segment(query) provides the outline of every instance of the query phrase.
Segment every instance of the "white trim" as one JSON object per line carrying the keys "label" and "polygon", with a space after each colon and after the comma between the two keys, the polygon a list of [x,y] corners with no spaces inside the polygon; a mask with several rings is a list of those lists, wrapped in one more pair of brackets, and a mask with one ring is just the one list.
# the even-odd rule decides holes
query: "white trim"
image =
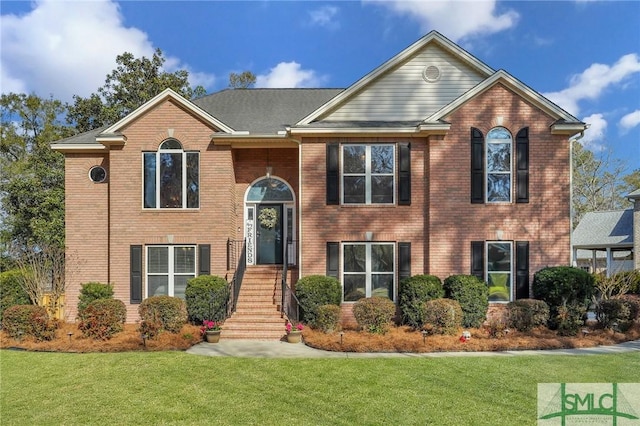
{"label": "white trim", "polygon": [[227,133],[233,133],[234,129],[228,126],[219,120],[209,114],[168,87],[163,91],[123,118],[102,132],[102,134],[116,133],[123,128],[146,113],[153,108],[164,101],[171,100],[175,102],[184,109],[220,130]]}
{"label": "white trim", "polygon": [[51,144],[51,148],[52,150],[64,153],[67,152],[88,152],[103,151],[107,150],[107,146],[100,144],[95,144]]}
{"label": "white trim", "polygon": [[[198,252],[197,245],[189,244],[179,244],[175,245],[169,244],[155,245],[151,244],[149,245],[145,245],[145,289],[144,287],[145,298],[149,298],[149,276],[167,276],[167,295],[174,297],[175,293],[175,276],[183,276],[196,277],[198,269]],[[149,273],[149,262],[150,258],[149,253],[149,248],[167,248],[168,252],[167,262],[168,262],[166,273]],[[185,273],[175,272],[175,260],[174,260],[176,248],[189,248],[193,249],[194,262],[193,263],[194,268],[192,274],[191,272]]]}
{"label": "white trim", "polygon": [[[340,145],[340,201],[341,205],[396,205],[396,186],[397,172],[396,174],[397,149],[396,145],[392,143],[383,143],[379,144],[373,143],[345,143]],[[353,173],[345,175],[344,168],[344,148],[350,146],[356,147],[360,146],[365,148],[365,169],[364,173]],[[372,173],[371,167],[372,157],[371,151],[373,146],[380,147],[391,147],[393,151],[393,169],[391,173]],[[345,177],[351,176],[364,176],[365,184],[365,199],[364,203],[345,203],[344,196],[346,186],[344,182]],[[389,203],[376,203],[372,202],[372,181],[374,176],[391,176],[393,184],[392,193],[392,201]]]}
{"label": "white trim", "polygon": [[506,303],[515,300],[515,290],[514,286],[515,280],[515,272],[514,241],[496,240],[492,240],[488,241],[485,241],[484,266],[484,272],[486,279],[487,286],[490,288],[489,263],[489,244],[508,244],[510,248],[509,271],[494,271],[492,272],[498,274],[503,273],[508,273],[509,277],[509,300],[505,301],[490,301],[490,303]]}
{"label": "white trim", "polygon": [[[357,241],[351,242],[342,242],[340,245],[340,260],[341,268],[340,272],[342,287],[342,303],[354,303],[357,301],[348,301],[344,300],[345,292],[345,275],[360,275],[365,274],[365,297],[373,297],[372,284],[372,275],[392,275],[393,297],[391,300],[395,302],[397,299],[397,281],[396,277],[397,271],[397,263],[396,259],[397,251],[397,245],[395,242]],[[371,250],[373,245],[384,245],[393,247],[393,270],[390,272],[372,271]],[[365,272],[345,272],[344,249],[345,246],[365,246]]]}
{"label": "white trim", "polygon": [[[514,140],[513,136],[509,130],[502,126],[496,126],[489,130],[485,139],[484,147],[485,146],[484,152],[485,162],[484,161],[485,177],[485,203],[489,204],[512,203],[513,201],[514,181],[513,177],[514,157]],[[503,129],[510,135],[509,143],[509,171],[489,172],[488,168],[489,156],[489,144],[502,144],[506,143],[506,139],[490,139],[489,135],[493,130],[498,128]],[[499,200],[495,201],[489,200],[489,174],[496,175],[509,175],[509,200]]]}

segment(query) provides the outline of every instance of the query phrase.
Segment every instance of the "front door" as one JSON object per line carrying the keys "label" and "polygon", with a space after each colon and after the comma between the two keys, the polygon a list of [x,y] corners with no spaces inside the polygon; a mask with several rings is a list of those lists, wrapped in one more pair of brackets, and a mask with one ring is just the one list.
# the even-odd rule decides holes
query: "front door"
{"label": "front door", "polygon": [[257,206],[257,223],[256,235],[257,247],[257,264],[283,264],[283,206],[280,204],[261,204]]}

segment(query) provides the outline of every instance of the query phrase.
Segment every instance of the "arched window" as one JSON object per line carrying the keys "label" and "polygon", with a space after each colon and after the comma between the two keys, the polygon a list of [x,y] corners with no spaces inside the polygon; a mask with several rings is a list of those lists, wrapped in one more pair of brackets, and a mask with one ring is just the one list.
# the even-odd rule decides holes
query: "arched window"
{"label": "arched window", "polygon": [[512,152],[513,146],[511,133],[506,129],[501,127],[496,127],[489,131],[486,138],[486,202],[511,202],[512,172]]}
{"label": "arched window", "polygon": [[144,179],[143,188],[143,198],[144,208],[199,208],[199,153],[184,151],[180,142],[175,139],[167,139],[161,143],[157,152],[143,152]]}

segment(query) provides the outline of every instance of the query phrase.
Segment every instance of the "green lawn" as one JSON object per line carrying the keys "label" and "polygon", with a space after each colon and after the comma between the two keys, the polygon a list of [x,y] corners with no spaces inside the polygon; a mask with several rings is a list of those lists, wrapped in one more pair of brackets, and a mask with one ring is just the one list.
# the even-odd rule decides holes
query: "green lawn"
{"label": "green lawn", "polygon": [[538,382],[640,382],[640,356],[636,353],[613,355],[564,356],[513,356],[442,358],[303,359],[267,359],[202,357],[179,352],[84,354],[36,353],[0,350],[0,425],[144,424],[313,425],[317,424],[462,425],[532,425],[536,423],[536,391]]}

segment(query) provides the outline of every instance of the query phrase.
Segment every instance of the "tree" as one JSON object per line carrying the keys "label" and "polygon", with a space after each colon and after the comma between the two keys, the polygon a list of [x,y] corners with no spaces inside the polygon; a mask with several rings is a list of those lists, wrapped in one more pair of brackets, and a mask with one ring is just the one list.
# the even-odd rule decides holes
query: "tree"
{"label": "tree", "polygon": [[11,248],[20,252],[27,251],[29,247],[47,245],[64,247],[64,160],[63,155],[50,149],[49,142],[72,135],[73,129],[61,123],[59,118],[66,112],[60,100],[44,99],[34,95],[18,94],[11,93],[0,97],[1,120],[0,167],[0,201],[2,220],[0,227],[0,239],[5,254]]}
{"label": "tree", "polygon": [[235,89],[243,88],[248,88],[254,85],[256,81],[256,77],[251,71],[245,71],[240,74],[230,73],[229,78],[229,87]]}
{"label": "tree", "polygon": [[68,106],[69,112],[67,116],[67,121],[72,124],[81,132],[112,124],[116,122],[167,88],[172,89],[187,99],[191,99],[193,95],[200,96],[206,93],[203,87],[199,86],[194,89],[190,87],[188,80],[189,71],[179,70],[172,73],[166,72],[162,68],[166,60],[163,56],[161,49],[157,49],[151,59],[144,57],[136,58],[130,53],[126,52],[116,57],[117,68],[107,75],[105,84],[87,98],[74,95],[74,104]]}
{"label": "tree", "polygon": [[596,211],[613,210],[628,207],[628,201],[623,197],[631,191],[625,189],[624,181],[628,179],[628,184],[632,185],[634,181],[633,175],[623,176],[625,168],[624,163],[620,160],[612,158],[610,152],[605,152],[597,156],[592,152],[586,149],[577,141],[573,141],[573,222],[574,228],[586,212]]}

